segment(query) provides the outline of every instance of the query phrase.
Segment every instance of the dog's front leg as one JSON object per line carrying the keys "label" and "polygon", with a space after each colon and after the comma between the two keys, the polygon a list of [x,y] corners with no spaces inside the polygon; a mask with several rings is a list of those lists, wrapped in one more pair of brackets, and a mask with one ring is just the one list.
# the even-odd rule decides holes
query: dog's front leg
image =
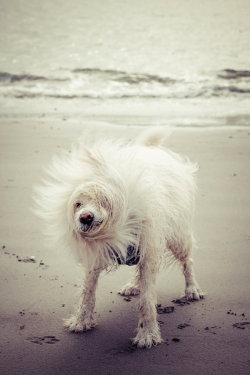
{"label": "dog's front leg", "polygon": [[95,295],[96,291],[97,283],[101,270],[102,269],[98,269],[92,268],[86,271],[86,276],[85,274],[84,287],[81,296],[79,305],[74,315],[65,321],[65,325],[70,331],[75,332],[79,332],[91,330],[95,325],[93,315],[95,304]]}
{"label": "dog's front leg", "polygon": [[138,278],[139,284],[140,293],[139,304],[139,320],[136,337],[133,339],[133,343],[142,348],[143,347],[149,348],[153,345],[157,345],[163,341],[161,337],[159,326],[157,319],[156,303],[157,303],[156,297],[155,284],[157,271],[158,269],[157,264],[152,258],[148,258],[145,256],[142,263],[139,266],[140,277]]}

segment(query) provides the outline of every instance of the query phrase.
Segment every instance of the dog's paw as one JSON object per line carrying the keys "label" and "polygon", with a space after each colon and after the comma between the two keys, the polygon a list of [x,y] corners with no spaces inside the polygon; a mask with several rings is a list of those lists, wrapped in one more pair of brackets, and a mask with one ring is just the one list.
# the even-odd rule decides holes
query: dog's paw
{"label": "dog's paw", "polygon": [[125,296],[135,296],[140,294],[140,289],[138,287],[131,283],[127,283],[119,292],[120,295]]}
{"label": "dog's paw", "polygon": [[87,331],[92,330],[95,326],[96,325],[93,319],[88,319],[75,316],[73,316],[64,321],[64,326],[71,332],[75,332],[75,333]]}
{"label": "dog's paw", "polygon": [[155,329],[151,329],[153,330],[147,329],[147,330],[142,328],[138,329],[138,332],[135,338],[133,339],[132,340],[133,345],[135,345],[139,348],[150,348],[153,346],[155,346],[162,343],[163,341],[160,334],[159,328],[158,327]]}
{"label": "dog's paw", "polygon": [[186,300],[191,301],[197,301],[204,298],[204,294],[201,289],[198,286],[194,285],[189,285],[185,290],[185,296]]}

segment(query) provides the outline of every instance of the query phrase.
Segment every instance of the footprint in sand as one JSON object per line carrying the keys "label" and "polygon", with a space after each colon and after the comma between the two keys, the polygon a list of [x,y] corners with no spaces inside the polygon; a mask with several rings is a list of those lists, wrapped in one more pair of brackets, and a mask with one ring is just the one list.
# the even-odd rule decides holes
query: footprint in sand
{"label": "footprint in sand", "polygon": [[28,337],[27,340],[31,342],[39,345],[48,344],[54,344],[60,341],[59,339],[58,339],[54,336],[48,336],[38,337],[34,336],[32,337]]}

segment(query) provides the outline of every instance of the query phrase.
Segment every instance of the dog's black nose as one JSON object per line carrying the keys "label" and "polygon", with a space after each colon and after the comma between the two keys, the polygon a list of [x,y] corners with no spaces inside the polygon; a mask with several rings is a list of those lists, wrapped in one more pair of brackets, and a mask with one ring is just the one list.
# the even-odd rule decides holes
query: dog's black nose
{"label": "dog's black nose", "polygon": [[87,225],[89,225],[93,222],[94,218],[94,216],[91,212],[88,212],[81,214],[79,219],[80,223]]}

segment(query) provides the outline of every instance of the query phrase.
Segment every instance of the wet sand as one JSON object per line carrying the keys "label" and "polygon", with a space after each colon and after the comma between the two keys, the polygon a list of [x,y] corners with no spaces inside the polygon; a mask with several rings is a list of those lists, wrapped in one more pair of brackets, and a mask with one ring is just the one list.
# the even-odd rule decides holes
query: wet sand
{"label": "wet sand", "polygon": [[198,242],[198,249],[194,255],[197,278],[207,295],[203,301],[182,306],[171,302],[182,294],[184,283],[180,270],[176,267],[161,271],[157,282],[158,302],[162,307],[171,306],[176,308],[163,310],[169,313],[158,314],[165,343],[150,350],[133,350],[128,339],[133,336],[137,321],[135,299],[126,300],[116,293],[133,273],[133,267],[122,266],[118,271],[101,277],[97,293],[96,316],[99,324],[95,330],[84,334],[71,334],[63,329],[62,320],[72,312],[81,283],[82,271],[69,254],[63,253],[60,249],[50,250],[45,247],[40,225],[30,210],[33,185],[38,182],[42,167],[48,163],[52,155],[63,147],[67,147],[86,127],[91,127],[97,136],[108,135],[132,138],[142,127],[120,125],[115,127],[84,120],[80,122],[57,118],[15,118],[0,119],[0,176],[1,180],[0,249],[0,375],[34,374],[43,375],[84,374],[89,375],[148,374],[248,374],[250,370],[249,355],[249,331],[250,327],[249,296],[249,251],[250,197],[249,193],[250,171],[250,129],[233,127],[221,128],[177,129],[168,142],[169,148],[187,155],[200,165],[198,182],[199,186],[195,223],[195,231]]}

